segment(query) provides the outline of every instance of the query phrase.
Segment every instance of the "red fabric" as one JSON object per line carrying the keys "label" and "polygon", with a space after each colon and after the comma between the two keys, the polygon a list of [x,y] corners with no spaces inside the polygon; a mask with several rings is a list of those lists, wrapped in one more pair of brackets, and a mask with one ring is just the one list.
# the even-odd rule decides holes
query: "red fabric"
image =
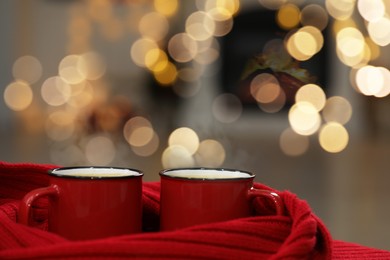
{"label": "red fabric", "polygon": [[[171,258],[188,259],[214,258],[219,259],[390,259],[390,252],[379,250],[341,241],[332,241],[330,234],[322,223],[311,211],[307,203],[289,192],[279,192],[284,202],[286,210],[286,216],[273,216],[271,207],[263,201],[256,201],[255,205],[258,211],[256,216],[224,222],[202,225],[171,232],[158,232],[159,192],[159,182],[144,183],[143,192],[144,216],[143,223],[145,231],[141,234],[121,236],[89,241],[70,241],[47,231],[47,209],[48,201],[44,199],[39,200],[34,207],[35,224],[32,228],[17,223],[18,208],[20,199],[30,190],[48,185],[47,170],[55,165],[13,164],[0,162],[0,259],[51,259],[108,258],[173,259]],[[263,185],[256,183],[255,187],[271,189]]]}
{"label": "red fabric", "polygon": [[390,253],[389,251],[374,249],[376,248],[371,248],[359,245],[359,244],[342,241],[335,240],[332,245],[333,249],[333,259],[382,259],[382,260],[386,259],[390,259]]}

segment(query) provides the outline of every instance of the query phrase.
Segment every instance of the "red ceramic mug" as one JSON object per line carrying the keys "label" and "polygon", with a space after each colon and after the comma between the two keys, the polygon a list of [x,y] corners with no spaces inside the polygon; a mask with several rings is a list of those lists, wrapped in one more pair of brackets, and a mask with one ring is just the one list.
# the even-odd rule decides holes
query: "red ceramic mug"
{"label": "red ceramic mug", "polygon": [[29,225],[32,215],[31,209],[32,205],[36,199],[48,195],[50,204],[49,207],[48,230],[71,240],[84,240],[141,232],[142,226],[142,179],[143,173],[137,170],[124,168],[96,167],[69,167],[67,168],[60,168],[49,171],[50,179],[50,185],[47,187],[36,189],[25,195],[21,203],[19,213],[19,222],[24,224]]}
{"label": "red ceramic mug", "polygon": [[160,171],[161,186],[160,203],[160,230],[164,231],[169,230],[173,230],[195,225],[229,220],[238,218],[251,216],[253,210],[251,206],[251,202],[253,198],[260,196],[270,200],[274,204],[277,215],[283,215],[283,208],[281,198],[274,192],[267,190],[257,189],[253,188],[253,182],[255,175],[251,173],[237,170],[201,168],[171,169]]}

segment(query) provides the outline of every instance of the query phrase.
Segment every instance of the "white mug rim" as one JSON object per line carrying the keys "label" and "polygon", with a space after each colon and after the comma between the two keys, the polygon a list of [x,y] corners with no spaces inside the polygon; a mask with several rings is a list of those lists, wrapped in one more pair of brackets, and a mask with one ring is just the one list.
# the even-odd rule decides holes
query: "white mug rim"
{"label": "white mug rim", "polygon": [[[135,169],[131,168],[119,167],[94,166],[75,166],[73,167],[61,167],[52,169],[48,171],[49,175],[56,177],[63,178],[87,179],[110,179],[131,178],[141,177],[144,175],[142,171]],[[117,175],[109,176],[110,175],[101,176],[95,175],[97,176],[91,175],[73,175],[76,173],[69,173],[76,170],[86,171],[103,170],[110,170],[126,172],[130,174]]]}
{"label": "white mug rim", "polygon": [[[159,174],[161,177],[165,177],[175,179],[187,180],[196,181],[233,181],[251,179],[255,178],[255,174],[251,172],[243,170],[234,169],[222,168],[218,168],[198,167],[191,167],[187,168],[173,168],[161,170]],[[245,176],[230,177],[222,178],[215,178],[199,177],[195,177],[175,176],[168,173],[186,171],[202,171],[200,170],[205,171],[223,172],[238,173],[245,174]]]}

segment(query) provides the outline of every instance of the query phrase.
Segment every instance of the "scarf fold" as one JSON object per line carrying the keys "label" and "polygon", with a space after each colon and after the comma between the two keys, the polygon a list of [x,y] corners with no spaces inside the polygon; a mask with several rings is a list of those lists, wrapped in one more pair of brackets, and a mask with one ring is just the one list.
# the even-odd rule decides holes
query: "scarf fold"
{"label": "scarf fold", "polygon": [[[156,182],[143,183],[143,233],[127,235],[84,241],[71,241],[47,231],[48,200],[43,198],[34,203],[34,224],[30,227],[17,223],[18,208],[21,198],[30,190],[48,185],[48,170],[56,165],[14,164],[0,162],[0,259],[86,259],[107,258],[111,259],[130,258],[149,259],[153,258],[160,259],[208,259],[212,258],[217,259],[335,259],[332,249],[334,244],[328,231],[319,218],[314,215],[307,203],[288,191],[278,192],[283,200],[285,208],[285,216],[276,216],[267,213],[272,212],[270,205],[260,200],[254,201],[257,212],[256,216],[209,224],[204,224],[174,231],[164,232],[158,232],[159,210],[159,200],[160,184]],[[337,251],[340,256],[345,252],[341,249],[349,243],[337,242]],[[374,250],[375,255],[386,256],[390,258],[390,252],[379,250]],[[255,183],[255,188],[272,189],[259,183]]]}

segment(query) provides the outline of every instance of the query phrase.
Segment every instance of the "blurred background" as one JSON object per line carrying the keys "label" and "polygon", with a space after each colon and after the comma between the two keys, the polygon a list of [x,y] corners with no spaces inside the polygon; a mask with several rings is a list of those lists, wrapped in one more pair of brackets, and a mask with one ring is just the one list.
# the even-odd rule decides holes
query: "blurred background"
{"label": "blurred background", "polygon": [[51,163],[65,166],[82,165],[104,165],[137,168],[145,171],[145,181],[159,181],[158,173],[162,168],[197,166],[235,168],[255,172],[256,180],[279,190],[289,190],[308,202],[314,211],[325,223],[334,238],[378,248],[390,250],[390,178],[389,174],[390,164],[390,96],[390,2],[385,0],[328,0],[324,1],[294,0],[201,0],[189,1],[167,0],[93,0],[86,1],[36,0],[1,0],[0,5],[0,94],[0,160],[11,162]]}

